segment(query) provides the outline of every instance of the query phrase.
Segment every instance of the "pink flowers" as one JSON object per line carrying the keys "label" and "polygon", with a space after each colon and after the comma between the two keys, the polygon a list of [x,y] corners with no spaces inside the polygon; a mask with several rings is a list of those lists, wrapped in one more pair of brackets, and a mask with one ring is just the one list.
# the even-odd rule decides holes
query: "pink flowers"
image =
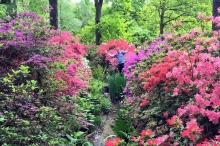
{"label": "pink flowers", "polygon": [[180,69],[176,67],[175,66],[172,70],[172,73],[173,77],[177,78],[181,73]]}
{"label": "pink flowers", "polygon": [[170,73],[169,71],[166,75],[166,78],[170,78],[172,75],[171,71]]}
{"label": "pink flowers", "polygon": [[169,115],[168,112],[165,112],[163,115],[164,118],[168,118]]}
{"label": "pink flowers", "polygon": [[142,107],[149,104],[151,102],[148,100],[142,99],[141,103],[140,104],[141,108]]}
{"label": "pink flowers", "polygon": [[[83,56],[87,55],[85,51],[88,47],[84,45],[77,43],[79,42],[79,38],[71,36],[71,32],[60,32],[60,36],[56,36],[52,38],[52,43],[58,46],[61,46],[62,54],[63,52],[62,56],[56,57],[54,57],[55,63],[57,67],[54,72],[55,72],[56,78],[56,79],[61,83],[57,85],[58,91],[56,92],[61,92],[66,94],[69,95],[75,95],[79,92],[77,91],[88,88],[89,83],[91,76],[91,70],[90,68],[85,62],[82,58]],[[61,65],[62,69],[59,69]],[[71,41],[74,39],[74,42]]]}
{"label": "pink flowers", "polygon": [[112,138],[108,139],[105,143],[105,146],[119,146],[121,141],[121,138],[117,137],[118,138]]}
{"label": "pink flowers", "polygon": [[177,128],[181,126],[182,124],[182,120],[176,115],[175,114],[172,118],[167,120],[167,124],[170,126],[174,126],[172,127]]}
{"label": "pink flowers", "polygon": [[[106,54],[105,51],[107,51],[111,54],[115,54],[117,53],[116,48],[118,48],[122,51],[127,51],[130,47],[130,49],[125,55],[125,57],[126,61],[129,57],[130,58],[134,57],[134,45],[129,45],[127,41],[122,39],[120,40],[110,40],[110,41],[106,43],[102,43],[99,47],[97,51],[98,51],[99,55],[104,55],[105,55],[106,59],[106,60],[110,61],[110,62],[113,66],[113,68],[117,68],[116,67],[118,63],[116,58],[113,58]],[[97,56],[99,57],[101,56]]]}
{"label": "pink flowers", "polygon": [[145,136],[149,137],[153,135],[154,132],[152,130],[146,129],[148,130],[144,130],[141,132],[141,136],[145,137],[143,136]]}
{"label": "pink flowers", "polygon": [[147,140],[147,144],[150,146],[158,146],[165,142],[168,138],[170,136],[166,135],[163,135],[154,139],[151,139]]}
{"label": "pink flowers", "polygon": [[182,21],[178,21],[177,25],[180,26],[182,26]]}
{"label": "pink flowers", "polygon": [[182,133],[181,134],[181,135],[184,139],[184,137],[188,137],[191,141],[195,141],[199,139],[196,139],[196,134],[197,136],[204,130],[198,126],[197,125],[196,121],[194,120],[189,121],[191,122],[187,122],[187,126],[185,130],[184,129]]}
{"label": "pink flowers", "polygon": [[199,19],[203,19],[203,13],[199,13],[198,16]]}
{"label": "pink flowers", "polygon": [[220,7],[218,8],[217,9],[218,13],[220,13]]}

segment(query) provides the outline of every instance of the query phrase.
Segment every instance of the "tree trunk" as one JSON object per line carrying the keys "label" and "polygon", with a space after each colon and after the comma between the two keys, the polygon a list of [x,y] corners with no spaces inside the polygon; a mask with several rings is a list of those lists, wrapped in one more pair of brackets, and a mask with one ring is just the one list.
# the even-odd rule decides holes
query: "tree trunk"
{"label": "tree trunk", "polygon": [[14,14],[16,18],[18,14],[17,9],[17,0],[14,0]]}
{"label": "tree trunk", "polygon": [[160,34],[161,36],[164,32],[164,19],[165,11],[162,9],[160,16]]}
{"label": "tree trunk", "polygon": [[[216,17],[219,15],[217,9],[219,6],[220,8],[220,0],[213,0],[213,7],[212,14],[215,18]],[[212,23],[212,29],[213,31],[218,30],[220,29],[220,28],[217,27],[216,24]]]}
{"label": "tree trunk", "polygon": [[[103,0],[94,0],[95,4],[96,11],[95,24],[98,24],[100,22],[101,14],[101,10],[103,2]],[[101,41],[100,43],[101,35],[98,28],[96,28],[96,45],[100,45]]]}
{"label": "tree trunk", "polygon": [[60,25],[59,26],[61,30],[62,28],[63,25],[62,24],[62,16],[61,18],[62,14],[61,16],[62,5],[62,1],[60,4],[60,11],[59,15],[60,21]]}
{"label": "tree trunk", "polygon": [[10,4],[11,3],[10,0],[0,0],[0,4]]}
{"label": "tree trunk", "polygon": [[50,12],[50,24],[54,29],[58,29],[58,13],[57,4],[57,0],[49,0],[49,5],[51,9],[52,7],[52,10]]}

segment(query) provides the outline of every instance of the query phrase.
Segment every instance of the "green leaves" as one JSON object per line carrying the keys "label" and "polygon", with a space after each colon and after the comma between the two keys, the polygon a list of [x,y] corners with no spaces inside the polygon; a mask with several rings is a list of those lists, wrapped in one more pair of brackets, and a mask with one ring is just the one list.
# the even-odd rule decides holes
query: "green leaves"
{"label": "green leaves", "polygon": [[102,36],[101,40],[103,41],[101,42],[107,42],[112,39],[124,39],[129,41],[130,43],[132,40],[131,34],[128,29],[129,22],[128,22],[118,13],[113,13],[114,17],[110,16],[111,15],[104,16],[103,15],[102,20],[97,26]]}
{"label": "green leaves", "polygon": [[4,122],[5,120],[5,119],[4,115],[1,115],[0,113],[0,122]]}
{"label": "green leaves", "polygon": [[110,125],[111,128],[114,133],[115,134],[119,137],[125,140],[126,141],[128,141],[130,139],[130,135],[132,131],[131,126],[127,124],[124,120],[118,120],[114,121],[116,122],[115,126],[111,124]]}
{"label": "green leaves", "polygon": [[76,132],[73,132],[72,135],[66,134],[66,137],[70,140],[70,144],[74,144],[84,146],[94,146],[89,142],[84,140],[83,136],[84,132],[80,131]]}
{"label": "green leaves", "polygon": [[109,75],[108,74],[107,79],[109,86],[109,90],[110,96],[112,100],[120,100],[124,97],[122,97],[124,86],[125,88],[126,83],[126,79],[124,75],[119,73],[117,73],[111,76]]}

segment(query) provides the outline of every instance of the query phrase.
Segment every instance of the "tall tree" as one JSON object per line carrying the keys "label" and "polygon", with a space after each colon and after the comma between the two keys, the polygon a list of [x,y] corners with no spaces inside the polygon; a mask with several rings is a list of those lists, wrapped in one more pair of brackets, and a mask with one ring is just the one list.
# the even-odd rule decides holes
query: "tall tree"
{"label": "tall tree", "polygon": [[160,20],[159,24],[160,30],[160,35],[164,33],[164,29],[166,25],[173,21],[177,20],[181,17],[186,16],[191,16],[192,14],[189,10],[193,5],[193,1],[189,0],[185,1],[187,0],[155,0],[151,1],[151,3],[155,8],[158,13]]}
{"label": "tall tree", "polygon": [[[100,23],[101,16],[101,12],[103,1],[104,0],[94,0],[96,10],[95,23],[96,24]],[[101,35],[98,28],[96,28],[96,45],[100,45],[101,41],[100,43]]]}
{"label": "tall tree", "polygon": [[58,29],[58,11],[57,4],[58,6],[57,0],[49,0],[49,7],[51,8],[50,15],[50,25],[54,27],[54,29]]}
{"label": "tall tree", "polygon": [[[215,17],[219,16],[218,15],[218,10],[217,10],[220,6],[220,0],[213,0],[213,4],[212,9],[213,7],[212,11],[212,15]],[[215,30],[219,30],[219,28],[215,25],[217,24],[212,23],[212,30],[214,31]]]}
{"label": "tall tree", "polygon": [[8,4],[12,2],[9,0],[0,0],[0,4]]}
{"label": "tall tree", "polygon": [[18,7],[17,4],[17,0],[14,0],[13,4],[14,2],[14,14],[16,18],[18,14],[17,7]]}

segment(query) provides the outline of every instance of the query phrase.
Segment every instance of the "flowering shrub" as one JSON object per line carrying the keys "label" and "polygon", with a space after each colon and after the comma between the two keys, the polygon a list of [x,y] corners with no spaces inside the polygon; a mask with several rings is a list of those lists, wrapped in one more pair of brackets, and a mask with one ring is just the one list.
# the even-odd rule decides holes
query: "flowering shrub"
{"label": "flowering shrub", "polygon": [[[161,48],[164,44],[164,43],[161,38],[161,36],[154,41],[146,43],[147,44],[140,49],[142,50],[136,50],[139,51],[135,54],[134,52],[131,56],[126,62],[123,71],[126,76],[127,80],[127,88],[125,88],[124,92],[129,92],[129,90],[133,90],[129,93],[133,93],[136,97],[137,96],[141,94],[135,92],[138,91],[142,91],[141,88],[143,89],[142,86],[134,83],[137,83],[135,82],[141,83],[139,79],[137,78],[138,74],[143,72],[146,68],[146,66],[151,64],[151,60],[150,62],[147,58],[151,56],[153,57],[154,55],[154,53],[160,53],[162,52],[162,48]],[[129,94],[127,94],[127,96],[132,96]],[[134,87],[133,89],[129,88],[130,87]],[[136,86],[140,86],[142,87],[135,87]]]}
{"label": "flowering shrub", "polygon": [[[82,57],[86,55],[85,49],[89,48],[79,43],[79,38],[72,37],[70,33],[58,31],[50,30],[48,24],[39,16],[31,12],[26,12],[18,15],[15,19],[9,18],[0,21],[0,80],[1,84],[0,89],[0,138],[1,136],[0,145],[57,145],[67,143],[64,138],[66,134],[78,131],[81,129],[85,129],[92,125],[90,121],[94,121],[94,113],[88,112],[87,108],[96,108],[86,106],[80,107],[80,102],[77,94],[79,90],[88,88],[88,83],[90,80],[91,72],[87,60]],[[98,101],[96,107],[107,110],[111,106],[98,95],[99,99],[95,98],[90,99]],[[56,93],[62,95],[62,98],[57,98]],[[73,97],[68,95],[76,95]]]}
{"label": "flowering shrub", "polygon": [[105,55],[105,59],[109,61],[110,61],[110,62],[114,69],[115,68],[116,68],[118,63],[116,58],[113,58],[109,56],[109,55],[104,52],[108,51],[111,54],[116,54],[117,52],[116,48],[118,48],[122,51],[127,51],[130,47],[130,51],[129,52],[125,54],[125,60],[128,60],[126,59],[131,58],[134,52],[134,46],[130,46],[125,40],[110,40],[110,41],[106,43],[102,43],[98,49],[99,50],[97,50],[100,55]]}
{"label": "flowering shrub", "polygon": [[105,146],[120,146],[120,143],[122,143],[121,138],[117,137],[115,138],[110,138],[105,142]]}
{"label": "flowering shrub", "polygon": [[[60,32],[60,35],[55,36],[51,39],[52,43],[63,48],[63,50],[61,50],[62,56],[57,56],[53,57],[55,61],[56,69],[55,67],[55,72],[56,80],[60,81],[60,83],[58,87],[58,91],[68,95],[74,95],[78,93],[78,90],[82,90],[88,88],[88,84],[90,80],[91,75],[91,71],[90,68],[86,62],[86,60],[82,58],[83,56],[87,55],[85,51],[88,47],[79,43],[80,38],[76,37],[76,36],[72,37],[70,32]],[[62,68],[59,67],[62,66]]]}
{"label": "flowering shrub", "polygon": [[[194,29],[190,32],[182,35],[168,34],[164,35],[164,43],[161,47],[164,51],[161,56],[157,54],[149,56],[147,60],[143,59],[138,62],[149,62],[142,66],[138,63],[134,63],[134,66],[128,66],[133,74],[132,76],[128,75],[128,85],[125,91],[127,92],[128,99],[124,105],[135,105],[132,112],[127,112],[134,118],[128,117],[133,120],[135,126],[141,131],[141,129],[151,129],[155,134],[151,137],[143,140],[143,134],[136,138],[131,139],[140,145],[195,145],[218,145],[218,135],[220,114],[219,109],[220,104],[219,93],[220,86],[219,83],[219,64],[220,60],[219,53],[219,31],[216,31],[212,34]],[[219,18],[213,18],[212,19],[215,23],[219,24]],[[200,14],[199,19],[204,19],[204,16]],[[145,91],[139,87],[141,82],[143,87]]]}
{"label": "flowering shrub", "polygon": [[[38,15],[32,12],[23,12],[25,13],[20,13],[15,19],[9,18],[8,17],[3,20],[0,20],[0,31],[1,35],[0,40],[0,47],[2,48],[0,53],[1,55],[1,70],[4,72],[17,67],[21,64],[24,63],[30,63],[32,62],[40,67],[46,67],[45,63],[51,61],[49,50],[49,48],[47,44],[47,41],[52,34],[52,31],[49,30],[49,25]],[[7,61],[4,59],[7,58]]]}

